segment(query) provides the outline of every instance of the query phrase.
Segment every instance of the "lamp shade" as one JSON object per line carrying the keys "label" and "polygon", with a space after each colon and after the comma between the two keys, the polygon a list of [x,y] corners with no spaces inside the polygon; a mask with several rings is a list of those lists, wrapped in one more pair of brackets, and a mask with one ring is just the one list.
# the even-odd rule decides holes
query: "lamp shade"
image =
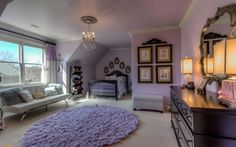
{"label": "lamp shade", "polygon": [[221,41],[216,43],[213,48],[214,52],[214,60],[213,58],[214,66],[213,64],[214,74],[216,75],[220,75],[225,74],[225,39]]}
{"label": "lamp shade", "polygon": [[208,58],[204,58],[204,69],[205,73],[209,74],[213,74],[214,70],[214,61],[213,57],[206,57]]}
{"label": "lamp shade", "polygon": [[192,58],[183,58],[181,61],[181,73],[184,74],[192,74],[193,72],[193,62]]}
{"label": "lamp shade", "polygon": [[226,42],[226,74],[233,75],[235,75],[236,73],[236,65],[235,67],[236,63],[236,38],[231,38],[233,39],[227,39]]}

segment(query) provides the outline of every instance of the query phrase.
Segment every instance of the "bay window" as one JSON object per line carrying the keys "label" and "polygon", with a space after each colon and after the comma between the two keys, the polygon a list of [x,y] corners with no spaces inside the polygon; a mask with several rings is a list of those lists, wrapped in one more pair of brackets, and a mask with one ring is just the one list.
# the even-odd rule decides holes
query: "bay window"
{"label": "bay window", "polygon": [[43,49],[42,47],[38,47],[31,45],[20,43],[5,41],[0,40],[0,76],[1,78],[0,85],[8,85],[21,84],[42,83],[43,81],[43,68],[44,59],[43,56]]}

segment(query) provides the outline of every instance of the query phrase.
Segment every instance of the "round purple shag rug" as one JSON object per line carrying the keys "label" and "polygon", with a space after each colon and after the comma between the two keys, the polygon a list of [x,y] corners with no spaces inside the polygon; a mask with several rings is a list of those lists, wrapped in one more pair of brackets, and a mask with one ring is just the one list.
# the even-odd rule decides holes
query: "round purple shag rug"
{"label": "round purple shag rug", "polygon": [[121,109],[115,107],[101,106],[87,106],[85,107],[76,108],[72,109],[68,109],[46,118],[33,125],[26,133],[20,143],[20,147],[83,147],[101,147],[106,145],[110,145],[116,143],[125,137],[136,129],[138,125],[138,120],[136,116],[131,112]]}

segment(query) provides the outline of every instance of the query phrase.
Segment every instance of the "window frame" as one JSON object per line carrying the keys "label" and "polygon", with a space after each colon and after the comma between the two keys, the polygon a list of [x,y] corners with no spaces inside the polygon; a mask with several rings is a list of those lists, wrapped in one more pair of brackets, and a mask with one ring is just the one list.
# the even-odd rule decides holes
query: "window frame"
{"label": "window frame", "polygon": [[[21,60],[22,64],[22,73],[23,77],[21,83],[23,80],[24,85],[40,84],[43,84],[44,82],[44,73],[45,73],[44,71],[45,67],[44,69],[45,64],[44,64],[45,62],[44,61],[45,57],[44,59],[45,48],[44,48],[40,46],[35,45],[27,43],[22,43],[22,62]],[[34,47],[37,48],[42,49],[42,56],[41,58],[42,62],[41,64],[37,63],[25,63],[24,60],[24,46]],[[41,82],[27,82],[25,79],[25,65],[40,65],[42,70],[41,73]]]}
{"label": "window frame", "polygon": [[[19,45],[19,60],[18,62],[4,61],[0,61],[0,63],[6,63],[19,64],[19,69],[20,67],[19,74],[19,83],[13,83],[5,84],[1,84],[1,81],[0,83],[0,87],[8,87],[12,86],[27,85],[40,85],[44,84],[45,80],[45,75],[44,77],[45,71],[45,47],[29,43],[26,43],[22,41],[19,41],[7,39],[3,38],[5,39],[0,38],[0,41],[10,42],[11,43],[15,43]],[[41,64],[37,63],[24,63],[24,46],[34,47],[37,48],[42,49],[42,62]],[[27,82],[25,79],[25,65],[40,65],[42,70],[41,73],[41,81],[39,82]]]}

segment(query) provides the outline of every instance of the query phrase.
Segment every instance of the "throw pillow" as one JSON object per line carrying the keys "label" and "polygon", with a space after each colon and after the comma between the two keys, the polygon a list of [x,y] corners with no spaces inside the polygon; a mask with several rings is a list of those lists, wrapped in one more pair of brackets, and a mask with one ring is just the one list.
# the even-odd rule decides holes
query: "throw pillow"
{"label": "throw pillow", "polygon": [[48,96],[57,95],[58,93],[56,89],[54,88],[56,87],[47,87],[44,89],[44,93]]}
{"label": "throw pillow", "polygon": [[18,92],[22,90],[21,88],[11,88],[9,89],[8,89],[1,91],[0,96],[2,100],[2,104],[4,105],[8,105],[7,106],[16,104],[24,102],[18,94]]}
{"label": "throw pillow", "polygon": [[56,90],[58,94],[63,94],[63,89],[61,84],[53,83],[47,85],[50,87],[55,87]]}
{"label": "throw pillow", "polygon": [[24,91],[20,91],[19,94],[22,99],[26,102],[29,102],[33,100],[33,96],[32,95],[28,90],[22,90]]}
{"label": "throw pillow", "polygon": [[46,97],[46,95],[42,92],[35,92],[37,93],[32,93],[33,98],[36,99],[41,99]]}

